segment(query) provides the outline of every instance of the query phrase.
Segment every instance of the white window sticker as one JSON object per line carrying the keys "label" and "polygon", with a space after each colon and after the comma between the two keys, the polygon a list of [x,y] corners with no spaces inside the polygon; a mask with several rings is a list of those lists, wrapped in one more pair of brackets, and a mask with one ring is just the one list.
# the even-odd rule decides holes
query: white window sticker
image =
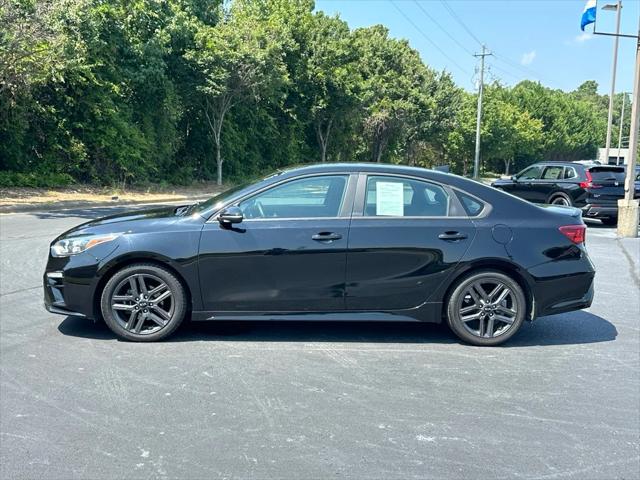
{"label": "white window sticker", "polygon": [[379,216],[404,216],[404,211],[403,202],[404,198],[403,185],[401,182],[380,182],[376,182],[376,214]]}

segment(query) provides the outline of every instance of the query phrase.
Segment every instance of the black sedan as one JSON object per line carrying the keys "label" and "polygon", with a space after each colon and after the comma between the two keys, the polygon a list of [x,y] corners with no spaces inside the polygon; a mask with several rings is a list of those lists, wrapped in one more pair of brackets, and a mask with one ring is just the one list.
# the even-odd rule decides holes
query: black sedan
{"label": "black sedan", "polygon": [[59,236],[52,242],[44,279],[45,307],[52,312],[104,320],[117,336],[133,341],[154,341],[168,337],[187,316],[194,320],[334,320],[446,322],[462,340],[477,345],[498,345],[514,335],[526,319],[589,307],[592,301],[594,269],[585,249],[585,228],[578,209],[559,206],[539,207],[487,186],[455,175],[416,168],[371,164],[326,164],[286,170],[249,186],[237,187],[200,204],[120,214],[85,223]]}

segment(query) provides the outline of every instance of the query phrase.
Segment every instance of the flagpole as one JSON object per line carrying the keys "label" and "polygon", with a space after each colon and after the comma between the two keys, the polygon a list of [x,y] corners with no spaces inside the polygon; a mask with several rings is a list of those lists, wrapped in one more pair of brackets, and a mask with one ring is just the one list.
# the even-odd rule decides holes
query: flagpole
{"label": "flagpole", "polygon": [[616,3],[616,8],[617,12],[616,17],[616,34],[614,38],[613,55],[611,82],[611,87],[609,101],[607,128],[605,150],[605,163],[608,164],[609,160],[611,141],[612,131],[613,115],[615,88],[616,80],[619,40],[621,16],[622,1],[618,0]]}

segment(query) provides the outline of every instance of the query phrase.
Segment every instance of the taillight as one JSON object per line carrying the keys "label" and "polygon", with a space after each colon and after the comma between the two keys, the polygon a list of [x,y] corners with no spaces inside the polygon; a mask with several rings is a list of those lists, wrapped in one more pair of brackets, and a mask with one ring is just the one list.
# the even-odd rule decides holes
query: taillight
{"label": "taillight", "polygon": [[568,225],[559,227],[560,232],[566,236],[569,240],[575,244],[580,244],[585,242],[586,234],[586,225]]}
{"label": "taillight", "polygon": [[593,178],[590,172],[591,171],[585,170],[587,180],[579,183],[580,188],[602,188],[602,186],[600,185],[594,185],[593,182]]}

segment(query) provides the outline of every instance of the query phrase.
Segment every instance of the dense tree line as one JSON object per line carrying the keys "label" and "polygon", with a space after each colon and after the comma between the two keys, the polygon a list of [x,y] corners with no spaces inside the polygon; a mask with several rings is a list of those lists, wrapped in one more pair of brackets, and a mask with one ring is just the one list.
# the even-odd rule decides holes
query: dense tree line
{"label": "dense tree line", "polygon": [[[428,166],[449,164],[456,173],[469,173],[472,164],[475,134],[476,96],[456,86],[449,74],[428,67],[406,41],[392,38],[382,25],[351,30],[343,20],[314,11],[313,0],[236,0],[232,2],[197,0],[0,0],[0,183],[53,185],[73,181],[113,185],[154,182],[186,183],[202,179],[235,180],[293,164],[322,161],[378,161]],[[497,83],[488,86],[482,134],[483,169],[503,173],[544,158],[569,159],[593,158],[605,137],[607,98],[597,94],[596,82],[587,82],[572,93],[549,89],[537,82],[525,81],[509,89]],[[616,122],[620,111],[621,96],[617,97]]]}

